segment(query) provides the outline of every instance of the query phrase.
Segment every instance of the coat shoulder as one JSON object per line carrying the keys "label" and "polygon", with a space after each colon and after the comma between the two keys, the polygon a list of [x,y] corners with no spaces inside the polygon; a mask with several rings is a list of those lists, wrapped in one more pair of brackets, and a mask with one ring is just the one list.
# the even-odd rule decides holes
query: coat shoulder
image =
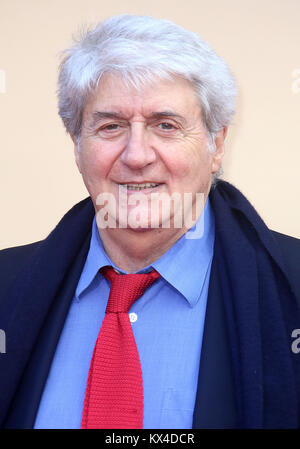
{"label": "coat shoulder", "polygon": [[299,264],[300,258],[300,239],[287,235],[280,233],[276,231],[271,231],[281,250],[284,257],[293,261],[294,262],[298,262]]}
{"label": "coat shoulder", "polygon": [[11,284],[14,280],[16,276],[22,269],[24,267],[34,251],[38,246],[41,243],[39,242],[32,243],[20,246],[12,247],[0,250],[0,297],[4,294],[6,290]]}
{"label": "coat shoulder", "polygon": [[275,231],[271,231],[280,249],[285,266],[296,295],[300,302],[300,278],[299,274],[300,260],[300,239],[293,237]]}

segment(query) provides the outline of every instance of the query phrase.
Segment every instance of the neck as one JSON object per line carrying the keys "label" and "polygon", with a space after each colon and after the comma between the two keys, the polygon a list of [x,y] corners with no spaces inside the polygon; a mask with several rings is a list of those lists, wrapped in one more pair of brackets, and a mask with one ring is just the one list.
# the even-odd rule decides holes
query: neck
{"label": "neck", "polygon": [[107,229],[99,229],[99,233],[106,252],[109,257],[116,266],[128,273],[133,273],[149,265],[161,257],[187,230],[186,228],[174,229],[150,229],[144,230],[122,229]]}

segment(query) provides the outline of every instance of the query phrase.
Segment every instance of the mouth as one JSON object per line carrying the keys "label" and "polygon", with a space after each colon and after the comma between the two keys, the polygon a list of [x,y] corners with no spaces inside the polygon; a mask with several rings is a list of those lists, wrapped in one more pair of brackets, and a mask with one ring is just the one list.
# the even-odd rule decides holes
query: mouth
{"label": "mouth", "polygon": [[130,191],[139,191],[156,188],[157,187],[163,184],[159,183],[149,182],[144,182],[146,183],[136,183],[120,184],[118,185]]}

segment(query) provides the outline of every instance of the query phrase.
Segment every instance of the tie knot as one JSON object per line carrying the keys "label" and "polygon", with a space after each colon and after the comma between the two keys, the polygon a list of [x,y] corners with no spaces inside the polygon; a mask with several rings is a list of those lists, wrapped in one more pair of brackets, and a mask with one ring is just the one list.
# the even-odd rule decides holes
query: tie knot
{"label": "tie knot", "polygon": [[100,271],[106,279],[110,281],[110,293],[106,309],[106,313],[128,312],[133,304],[145,291],[149,287],[160,277],[160,274],[154,270],[149,273],[143,274],[124,274],[126,275],[119,274],[111,267],[105,266]]}

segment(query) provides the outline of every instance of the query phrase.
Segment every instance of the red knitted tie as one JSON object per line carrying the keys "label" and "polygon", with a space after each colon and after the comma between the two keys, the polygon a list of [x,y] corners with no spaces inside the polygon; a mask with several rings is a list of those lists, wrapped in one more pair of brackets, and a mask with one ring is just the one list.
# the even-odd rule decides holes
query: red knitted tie
{"label": "red knitted tie", "polygon": [[95,346],[90,366],[85,394],[84,408],[82,417],[81,428],[88,429],[127,429],[142,428],[143,422],[143,387],[140,361],[128,314],[130,307],[160,275],[155,271],[145,274],[131,274],[123,275],[117,274],[112,267],[105,267],[100,270],[104,277],[110,281],[111,285],[105,316]]}

